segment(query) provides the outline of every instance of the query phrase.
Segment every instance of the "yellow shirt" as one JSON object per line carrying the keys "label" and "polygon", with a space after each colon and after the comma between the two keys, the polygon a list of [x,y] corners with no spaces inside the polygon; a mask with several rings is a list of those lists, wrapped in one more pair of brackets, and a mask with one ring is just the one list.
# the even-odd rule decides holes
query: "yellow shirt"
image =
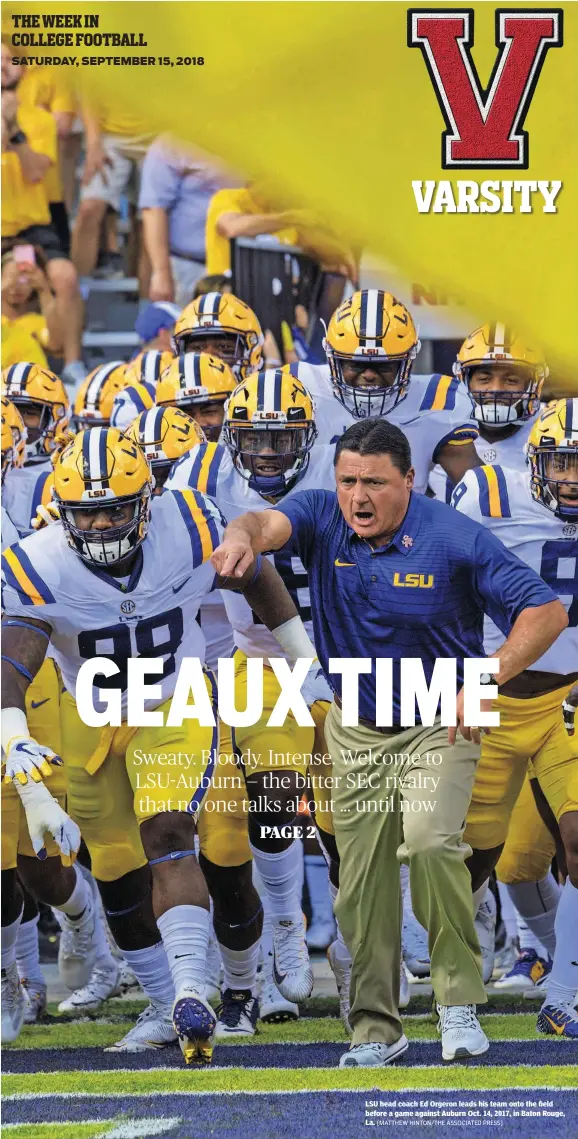
{"label": "yellow shirt", "polygon": [[37,313],[28,313],[11,320],[6,316],[2,314],[1,323],[1,361],[3,369],[15,364],[25,361],[48,367],[48,362],[44,349],[48,344],[48,329],[44,315]]}
{"label": "yellow shirt", "polygon": [[[31,107],[40,107],[54,115],[58,113],[76,114],[77,108],[77,101],[63,74],[52,68],[30,66],[24,73],[18,87],[18,98],[21,105]],[[57,160],[47,173],[45,181],[49,202],[58,202],[63,200],[63,191],[58,152]]]}
{"label": "yellow shirt", "polygon": [[[5,151],[2,156],[1,237],[10,237],[33,225],[48,225],[51,221],[48,195],[45,182],[31,183],[25,181],[19,159],[15,151]],[[50,158],[52,164],[56,164],[57,152],[57,137],[55,121],[50,113],[41,108],[18,106],[17,127],[24,131],[33,150]]]}
{"label": "yellow shirt", "polygon": [[[231,269],[230,253],[230,240],[217,233],[217,220],[223,213],[254,214],[264,214],[263,208],[255,203],[248,189],[244,188],[221,189],[214,195],[209,204],[206,222],[206,271],[208,275],[223,274]],[[292,227],[278,231],[273,235],[277,240],[293,245],[298,244],[298,231]]]}

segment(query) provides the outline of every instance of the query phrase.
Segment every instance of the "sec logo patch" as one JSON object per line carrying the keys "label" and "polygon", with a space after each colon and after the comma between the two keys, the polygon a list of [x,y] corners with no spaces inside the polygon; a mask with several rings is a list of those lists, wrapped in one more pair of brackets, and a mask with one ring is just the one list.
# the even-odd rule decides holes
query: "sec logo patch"
{"label": "sec logo patch", "polygon": [[123,614],[129,614],[133,613],[136,608],[136,604],[131,600],[125,600],[120,604],[120,609]]}
{"label": "sec logo patch", "polygon": [[575,536],[576,532],[577,532],[578,528],[576,524],[566,524],[563,529],[563,537],[571,537]]}
{"label": "sec logo patch", "polygon": [[497,457],[497,452],[495,448],[489,448],[484,451],[483,456],[482,455],[485,464],[493,463]]}

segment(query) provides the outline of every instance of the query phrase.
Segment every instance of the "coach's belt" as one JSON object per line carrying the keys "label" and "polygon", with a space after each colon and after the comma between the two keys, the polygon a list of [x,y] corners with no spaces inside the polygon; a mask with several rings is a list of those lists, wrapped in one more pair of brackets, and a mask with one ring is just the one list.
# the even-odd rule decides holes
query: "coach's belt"
{"label": "coach's belt", "polygon": [[[399,726],[391,727],[378,726],[375,723],[360,717],[358,720],[359,726],[376,732],[385,736],[396,736],[406,730]],[[335,693],[334,698],[335,703],[340,710],[342,709],[342,705],[340,697]]]}
{"label": "coach's belt", "polygon": [[137,726],[129,726],[124,724],[117,727],[107,726],[102,728],[100,732],[99,744],[85,765],[85,770],[92,776],[102,765],[108,756],[114,741],[116,750],[120,753],[125,751],[138,728]]}

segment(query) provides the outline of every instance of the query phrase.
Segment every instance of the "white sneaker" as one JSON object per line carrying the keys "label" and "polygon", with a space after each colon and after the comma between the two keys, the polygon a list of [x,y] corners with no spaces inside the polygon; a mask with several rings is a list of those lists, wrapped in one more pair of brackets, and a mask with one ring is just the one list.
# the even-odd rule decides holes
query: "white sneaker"
{"label": "white sneaker", "polygon": [[410,999],[410,991],[409,980],[402,955],[400,966],[400,989],[398,1007],[400,1009],[404,1009],[409,1005]]}
{"label": "white sneaker", "polygon": [[482,978],[485,985],[490,981],[494,970],[496,917],[497,911],[495,897],[489,888],[478,909],[475,919],[474,924],[479,940],[482,958]]}
{"label": "white sneaker", "polygon": [[312,991],[314,980],[307,949],[302,921],[280,920],[273,919],[272,924],[272,931],[274,952],[273,975],[275,982],[281,992],[289,1001],[298,1002],[309,997]]}
{"label": "white sneaker", "polygon": [[45,1013],[47,1005],[47,987],[45,983],[38,981],[28,981],[25,977],[20,980],[26,996],[27,1004],[24,1020],[24,1024],[33,1024],[38,1022]]}
{"label": "white sneaker", "polygon": [[257,1021],[259,1017],[259,1002],[250,990],[233,990],[228,988],[223,992],[222,1001],[216,1010],[218,1018],[215,1034],[215,1038],[228,1038],[238,1036],[254,1036],[257,1031]]}
{"label": "white sneaker", "polygon": [[335,923],[332,917],[326,920],[316,920],[314,917],[306,933],[306,941],[308,949],[312,951],[325,951],[333,941],[336,935]]}
{"label": "white sneaker", "polygon": [[351,1047],[348,1052],[341,1056],[339,1063],[339,1068],[360,1067],[380,1067],[385,1066],[400,1057],[409,1047],[407,1038],[402,1034],[398,1041],[389,1046],[384,1043],[376,1042],[365,1043]]}
{"label": "white sneaker", "polygon": [[349,1023],[350,999],[350,986],[352,961],[346,946],[341,940],[337,939],[328,948],[327,957],[335,978],[339,999],[340,1015],[347,1032],[351,1031]]}
{"label": "white sneaker", "polygon": [[14,1042],[19,1035],[24,1022],[27,1006],[27,1002],[25,992],[18,975],[16,964],[1,972],[1,1040],[2,1044]]}
{"label": "white sneaker", "polygon": [[71,996],[60,1003],[57,1011],[73,1016],[84,1016],[87,1012],[96,1011],[109,997],[118,996],[120,991],[118,984],[120,969],[115,961],[113,968],[94,968],[87,985],[73,992]]}
{"label": "white sneaker", "polygon": [[217,1020],[214,1011],[198,990],[186,987],[178,992],[172,1010],[173,1025],[178,1037],[180,1046],[187,1065],[195,1061],[207,1064],[211,1063]]}
{"label": "white sneaker", "polygon": [[138,1053],[153,1049],[159,1049],[173,1044],[177,1038],[172,1021],[172,1009],[170,1005],[162,1005],[152,1001],[139,1016],[136,1023],[123,1038],[114,1044],[103,1050],[107,1052],[117,1052]]}
{"label": "white sneaker", "polygon": [[402,929],[402,947],[403,957],[411,973],[416,977],[422,978],[430,975],[430,962],[427,933],[417,921],[404,918]]}
{"label": "white sneaker", "polygon": [[82,988],[88,983],[94,966],[96,955],[96,940],[95,936],[96,914],[91,894],[85,912],[80,920],[74,921],[60,911],[56,911],[61,931],[58,955],[59,972],[62,981],[72,992]]}
{"label": "white sneaker", "polygon": [[437,1009],[439,1018],[438,1029],[441,1033],[442,1039],[442,1056],[445,1061],[474,1057],[485,1053],[489,1048],[489,1042],[477,1019],[475,1005],[457,1006],[444,1006],[437,1004]]}
{"label": "white sneaker", "polygon": [[277,1024],[299,1019],[299,1008],[297,1004],[286,999],[275,984],[272,978],[262,978],[259,996],[260,1018],[263,1022]]}

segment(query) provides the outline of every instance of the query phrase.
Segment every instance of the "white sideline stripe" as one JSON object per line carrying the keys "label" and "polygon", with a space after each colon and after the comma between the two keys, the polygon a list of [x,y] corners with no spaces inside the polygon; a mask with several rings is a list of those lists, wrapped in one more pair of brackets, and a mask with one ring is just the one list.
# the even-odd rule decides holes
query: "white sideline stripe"
{"label": "white sideline stripe", "polygon": [[[226,1091],[219,1088],[193,1091],[176,1089],[139,1092],[80,1092],[18,1093],[3,1096],[3,1102],[21,1102],[25,1100],[58,1098],[67,1099],[84,1099],[144,1098],[153,1094],[157,1096],[174,1097],[179,1095],[190,1096],[223,1095],[273,1095],[316,1094],[327,1091],[347,1093],[368,1091],[364,1087],[345,1089],[341,1087],[324,1087],[307,1089],[276,1089],[258,1090],[238,1089]],[[561,1092],[574,1090],[570,1084],[553,1086],[533,1084],[529,1085],[510,1085],[502,1087],[492,1087],[490,1091],[511,1091],[513,1087],[520,1092],[524,1090]],[[461,1084],[455,1087],[449,1086],[381,1089],[396,1092],[474,1092],[481,1089],[465,1087]],[[440,1069],[440,1065],[415,1065],[412,1070],[419,1071]],[[138,1069],[117,1070],[118,1074],[131,1074],[139,1071]],[[485,1066],[468,1064],[467,1071],[477,1070]],[[544,1065],[524,1065],[528,1069],[541,1068]],[[252,1068],[245,1071],[271,1071],[271,1069]],[[229,1068],[214,1068],[210,1071],[230,1071]],[[337,1069],[315,1069],[315,1071],[332,1071]],[[176,1070],[156,1068],[159,1072]]]}
{"label": "white sideline stripe", "polygon": [[[159,1120],[153,1118],[129,1119],[112,1130],[100,1131],[93,1139],[144,1139],[165,1133],[182,1122],[181,1117],[174,1117],[169,1119]],[[101,1119],[84,1119],[80,1121],[70,1121],[70,1124],[80,1123],[84,1126],[102,1126],[106,1122]],[[23,1123],[4,1124],[3,1128],[5,1132],[22,1127]],[[69,1121],[58,1121],[65,1124]]]}

